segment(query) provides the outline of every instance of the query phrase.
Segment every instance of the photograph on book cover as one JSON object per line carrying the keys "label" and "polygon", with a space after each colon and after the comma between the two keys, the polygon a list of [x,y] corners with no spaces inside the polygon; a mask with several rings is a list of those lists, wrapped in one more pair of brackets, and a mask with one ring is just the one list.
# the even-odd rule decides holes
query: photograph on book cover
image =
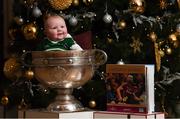
{"label": "photograph on book cover", "polygon": [[129,112],[142,113],[146,113],[148,110],[149,103],[148,100],[148,93],[149,89],[146,87],[150,87],[147,85],[154,85],[152,84],[147,83],[147,76],[146,67],[143,65],[125,65],[111,64],[107,64],[106,66],[106,70],[107,78],[106,76],[107,96],[107,110],[110,111],[116,111]]}

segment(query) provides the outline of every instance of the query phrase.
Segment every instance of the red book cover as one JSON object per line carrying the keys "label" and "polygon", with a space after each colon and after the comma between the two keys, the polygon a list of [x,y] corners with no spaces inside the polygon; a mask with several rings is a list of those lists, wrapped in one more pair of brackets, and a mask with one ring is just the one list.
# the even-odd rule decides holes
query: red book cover
{"label": "red book cover", "polygon": [[106,65],[107,83],[106,82],[107,90],[107,111],[112,111],[136,113],[153,113],[154,111],[154,65],[133,64],[127,64],[123,65],[115,64],[108,64]]}

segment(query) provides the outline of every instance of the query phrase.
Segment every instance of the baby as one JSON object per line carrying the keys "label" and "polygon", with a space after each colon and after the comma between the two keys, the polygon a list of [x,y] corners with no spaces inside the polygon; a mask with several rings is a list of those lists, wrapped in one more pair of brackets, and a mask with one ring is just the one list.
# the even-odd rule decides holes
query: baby
{"label": "baby", "polygon": [[71,35],[68,32],[65,21],[62,17],[56,14],[49,14],[45,16],[44,21],[44,33],[46,36],[43,41],[39,44],[37,50],[44,51],[58,51],[75,50],[83,50],[73,39]]}

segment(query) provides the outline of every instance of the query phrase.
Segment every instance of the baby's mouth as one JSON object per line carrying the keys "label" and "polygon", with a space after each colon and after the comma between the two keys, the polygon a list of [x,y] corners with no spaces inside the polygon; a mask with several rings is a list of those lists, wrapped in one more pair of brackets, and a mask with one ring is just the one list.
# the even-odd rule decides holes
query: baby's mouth
{"label": "baby's mouth", "polygon": [[58,33],[58,35],[63,35],[63,33]]}

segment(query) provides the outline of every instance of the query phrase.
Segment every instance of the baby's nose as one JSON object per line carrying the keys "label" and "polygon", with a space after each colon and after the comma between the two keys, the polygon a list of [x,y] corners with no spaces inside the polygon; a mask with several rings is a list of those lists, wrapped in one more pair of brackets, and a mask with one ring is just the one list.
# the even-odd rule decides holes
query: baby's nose
{"label": "baby's nose", "polygon": [[58,28],[57,30],[60,31],[63,29],[59,27]]}

